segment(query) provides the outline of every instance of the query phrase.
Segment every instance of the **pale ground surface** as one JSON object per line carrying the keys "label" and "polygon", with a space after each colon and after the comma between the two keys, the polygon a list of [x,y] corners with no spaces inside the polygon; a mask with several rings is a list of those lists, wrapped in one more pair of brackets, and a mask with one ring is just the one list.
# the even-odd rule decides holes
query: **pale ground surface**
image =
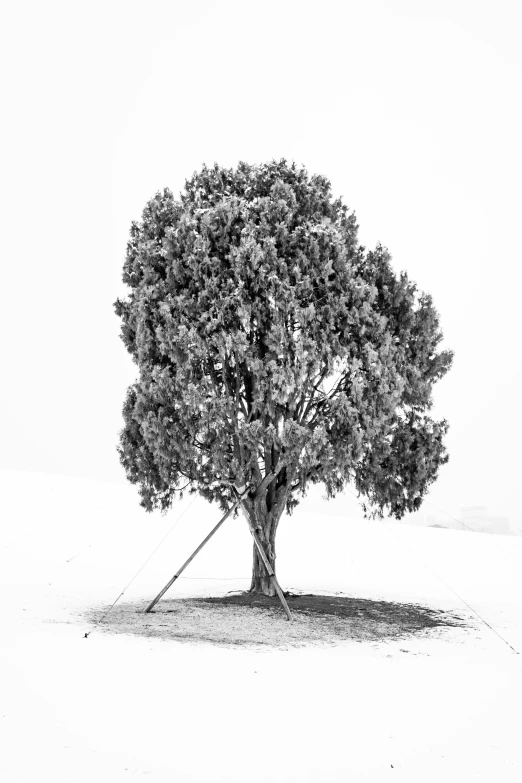
{"label": "pale ground surface", "polygon": [[[451,586],[518,650],[522,650],[522,538],[364,522],[320,512],[299,512],[281,522],[278,544],[278,575],[284,589],[422,604],[468,617],[470,627],[438,630],[409,638],[292,646],[291,637],[297,630],[277,616],[277,646],[241,647],[187,639],[179,641],[97,629],[85,640],[89,625],[84,615],[113,602],[189,502],[187,498],[164,518],[139,511],[133,488],[57,476],[0,472],[3,529],[0,544],[2,599],[0,710],[0,777],[2,781],[73,783],[133,780],[263,783],[315,781],[519,781],[522,777],[520,727],[522,696],[522,657],[475,617],[447,586]],[[227,522],[166,598],[162,611],[150,621],[168,624],[176,614],[165,612],[176,598],[218,595],[248,587],[251,542],[241,517]],[[217,508],[196,500],[114,609],[116,619],[154,596],[220,517]],[[234,615],[238,633],[247,621],[244,609]],[[223,634],[237,633],[230,621]]]}

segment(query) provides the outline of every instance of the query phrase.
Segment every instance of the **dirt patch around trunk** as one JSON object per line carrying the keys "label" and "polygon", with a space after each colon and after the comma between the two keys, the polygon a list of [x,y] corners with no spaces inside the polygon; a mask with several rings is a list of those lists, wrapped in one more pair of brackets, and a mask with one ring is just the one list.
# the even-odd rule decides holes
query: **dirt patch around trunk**
{"label": "dirt patch around trunk", "polygon": [[242,592],[216,597],[169,599],[160,601],[151,613],[145,613],[146,602],[130,602],[115,606],[102,621],[104,608],[89,611],[86,618],[92,623],[96,623],[96,630],[192,643],[196,642],[226,646],[269,647],[283,649],[313,645],[333,645],[348,641],[375,642],[399,639],[414,635],[437,634],[444,629],[469,626],[469,620],[452,612],[445,612],[421,605],[355,598],[347,596],[285,593],[294,620],[289,623],[278,599]]}

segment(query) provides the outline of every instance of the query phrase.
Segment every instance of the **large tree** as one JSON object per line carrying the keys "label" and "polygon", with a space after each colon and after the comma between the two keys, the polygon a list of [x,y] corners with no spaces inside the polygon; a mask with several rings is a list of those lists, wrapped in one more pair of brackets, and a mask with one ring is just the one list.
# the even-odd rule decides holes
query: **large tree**
{"label": "large tree", "polygon": [[[236,169],[206,166],[187,181],[178,201],[169,190],[157,194],[145,207],[141,222],[132,224],[122,279],[130,287],[129,297],[114,304],[122,323],[122,339],[138,367],[138,381],[127,390],[119,451],[128,479],[138,485],[144,508],[168,509],[176,495],[187,488],[226,509],[246,486],[249,490],[242,507],[275,568],[275,535],[283,510],[291,512],[310,483],[322,483],[329,498],[351,484],[362,498],[365,514],[401,516],[418,509],[441,464],[448,459],[443,439],[448,423],[429,418],[433,385],[451,366],[452,352],[440,350],[439,320],[429,295],[419,293],[406,274],[393,272],[388,251],[382,245],[368,252],[358,243],[356,218],[339,199],[333,200],[329,181],[283,160],[257,166],[240,163]],[[273,588],[255,546],[251,590],[273,595]]]}

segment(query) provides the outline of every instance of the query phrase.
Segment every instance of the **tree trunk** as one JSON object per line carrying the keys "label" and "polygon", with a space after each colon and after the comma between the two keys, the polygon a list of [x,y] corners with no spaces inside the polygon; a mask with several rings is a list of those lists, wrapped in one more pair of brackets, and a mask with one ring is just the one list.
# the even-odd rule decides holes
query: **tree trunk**
{"label": "tree trunk", "polygon": [[[292,474],[282,463],[276,470],[271,470],[272,465],[278,461],[271,456],[271,465],[267,464],[265,477],[261,480],[254,492],[245,496],[241,502],[241,506],[251,531],[255,532],[272,570],[276,573],[275,537],[277,528],[288,498]],[[270,596],[276,596],[277,592],[254,542],[253,547],[253,562],[250,592]],[[244,485],[236,486],[236,492],[242,494],[244,490]]]}
{"label": "tree trunk", "polygon": [[[286,503],[288,492],[286,485],[279,488],[275,498],[268,493],[253,499],[245,500],[242,504],[243,511],[247,519],[250,529],[255,531],[272,569],[276,573],[275,537],[278,524]],[[250,592],[271,596],[275,596],[277,592],[254,542],[253,547],[253,562]],[[267,494],[270,508],[267,507]]]}
{"label": "tree trunk", "polygon": [[[250,592],[270,596],[276,596],[276,591],[273,582],[268,573],[254,542],[253,547],[253,558],[252,575]],[[267,532],[265,529],[262,534],[258,527],[257,531],[259,538],[272,569],[276,574],[275,559],[275,530]]]}

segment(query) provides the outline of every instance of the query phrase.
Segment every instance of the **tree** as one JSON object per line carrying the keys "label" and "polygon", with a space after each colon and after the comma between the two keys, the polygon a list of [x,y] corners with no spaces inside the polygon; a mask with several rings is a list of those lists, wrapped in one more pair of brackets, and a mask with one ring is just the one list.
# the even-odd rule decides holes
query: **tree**
{"label": "tree", "polygon": [[[424,495],[448,457],[443,442],[448,423],[429,418],[434,383],[450,369],[452,353],[438,349],[442,336],[430,295],[419,293],[405,273],[394,274],[389,253],[382,245],[368,252],[358,243],[356,218],[339,199],[333,200],[329,181],[283,160],[258,166],[240,163],[236,170],[206,166],[187,181],[178,201],[167,188],[148,202],[140,223],[133,222],[122,278],[131,289],[128,298],[114,303],[122,322],[122,339],[139,369],[139,380],[129,388],[123,410],[125,426],[120,435],[119,455],[129,481],[138,485],[144,508],[168,510],[177,493],[196,492],[225,510],[235,499],[235,490],[250,489],[242,507],[275,568],[275,535],[283,510],[291,513],[310,484],[322,483],[331,498],[351,482],[360,495],[366,516],[389,514],[397,518],[420,507]],[[251,589],[271,596],[273,589],[255,547]]]}

